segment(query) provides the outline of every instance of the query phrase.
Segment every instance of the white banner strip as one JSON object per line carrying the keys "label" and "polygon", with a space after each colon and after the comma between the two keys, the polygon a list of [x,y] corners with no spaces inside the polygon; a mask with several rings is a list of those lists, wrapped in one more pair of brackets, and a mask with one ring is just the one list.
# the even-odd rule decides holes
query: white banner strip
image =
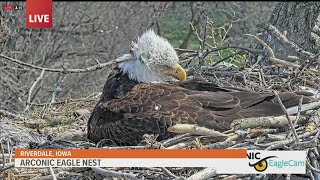
{"label": "white banner strip", "polygon": [[[217,171],[218,174],[251,174],[260,173],[254,167],[250,166],[247,159],[226,159],[218,158],[220,159],[184,158],[117,158],[89,159],[20,159],[15,159],[15,166],[18,167],[86,167],[214,167]],[[288,161],[278,161],[274,159],[269,161],[269,166],[262,172],[265,173],[275,174],[280,173],[286,173],[305,174],[306,172],[305,161],[296,161],[292,160]]]}
{"label": "white banner strip", "polygon": [[306,174],[306,151],[248,151],[247,158],[95,158],[97,159],[91,158],[64,158],[60,159],[56,158],[15,158],[15,167],[89,167],[211,167],[215,168],[218,174],[255,174],[259,173],[268,174]]}

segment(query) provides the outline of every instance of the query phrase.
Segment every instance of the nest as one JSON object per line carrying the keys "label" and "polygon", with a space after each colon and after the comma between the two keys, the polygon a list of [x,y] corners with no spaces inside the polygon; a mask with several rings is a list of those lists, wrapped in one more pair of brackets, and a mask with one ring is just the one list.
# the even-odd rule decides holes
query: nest
{"label": "nest", "polygon": [[[45,104],[34,106],[33,110],[23,116],[2,113],[3,117],[1,121],[1,146],[2,152],[0,160],[0,168],[2,172],[1,178],[22,179],[50,179],[53,174],[60,179],[87,179],[90,175],[96,179],[131,179],[204,179],[204,172],[208,170],[211,178],[218,179],[273,179],[277,176],[265,175],[218,175],[208,168],[157,168],[59,168],[50,169],[44,168],[14,168],[12,162],[13,158],[12,149],[19,148],[94,148],[117,149],[131,148],[136,149],[209,149],[244,148],[252,150],[308,150],[308,169],[309,175],[318,170],[316,168],[319,156],[319,131],[318,126],[319,112],[315,110],[299,111],[296,116],[266,117],[235,120],[230,131],[220,132],[194,125],[177,125],[170,127],[169,131],[177,133],[175,137],[160,142],[156,141],[156,135],[146,134],[139,146],[122,147],[118,146],[109,146],[102,141],[95,145],[86,140],[86,124],[91,111],[99,99],[100,94],[96,93],[85,98],[79,99],[69,99],[65,101],[53,104]],[[280,91],[288,91],[292,90],[299,91],[313,91],[317,96],[317,89],[306,81],[292,81],[286,73],[279,75],[266,74],[261,75],[261,71],[253,69],[238,70],[233,67],[226,68],[225,64],[214,68],[202,67],[202,73],[208,81],[222,85],[246,89],[253,91],[268,91],[276,89]],[[290,128],[288,118],[293,122],[294,130]],[[305,79],[311,79],[317,76],[305,77]],[[286,174],[277,178],[285,178]]]}
{"label": "nest", "polygon": [[[219,132],[194,125],[183,125],[179,124],[171,127],[167,130],[177,133],[175,137],[158,142],[155,134],[146,134],[139,146],[122,147],[108,145],[104,140],[94,145],[86,140],[86,125],[92,109],[99,99],[99,94],[96,93],[88,97],[80,99],[70,99],[61,102],[45,104],[32,104],[33,110],[24,115],[18,115],[1,110],[0,133],[0,179],[52,179],[56,177],[60,179],[157,179],[194,179],[198,180],[205,179],[284,179],[320,179],[319,156],[319,101],[312,105],[307,107],[300,105],[296,108],[297,112],[291,115],[285,111],[285,116],[275,117],[266,117],[235,120],[232,125],[232,129],[225,132]],[[307,175],[303,176],[293,175],[218,175],[213,168],[188,168],[184,167],[174,168],[155,167],[141,168],[14,168],[14,156],[12,151],[17,148],[53,148],[57,149],[76,148],[133,149],[211,149],[244,148],[251,150],[308,150],[307,167]],[[200,56],[198,51],[192,50],[178,50],[187,52],[180,55],[180,59],[185,54],[187,64],[193,59],[198,59],[201,68],[189,69],[188,74],[192,76],[201,76],[208,81],[220,85],[260,92],[265,91],[306,91],[314,95],[318,100],[320,79],[318,71],[309,67],[319,58],[320,54],[313,54],[305,51],[288,40],[275,27],[268,25],[265,29],[285,44],[295,52],[299,52],[309,58],[299,65],[276,58],[269,46],[265,45],[259,38],[254,37],[267,49],[259,51],[237,46],[216,48],[212,46],[205,50],[205,41],[200,39],[202,43]],[[231,57],[221,59],[213,65],[202,66],[206,60],[202,59],[212,53],[227,48],[235,48],[248,51],[252,54],[261,55],[266,59],[270,59],[279,65],[272,65],[262,66],[260,62],[253,63],[241,69],[231,64],[222,62]],[[94,71],[110,65],[109,63],[100,64],[84,69],[76,69],[72,70],[43,68],[29,64],[28,67],[54,72],[59,72],[63,74]],[[1,55],[7,61],[25,65],[26,63]],[[32,86],[33,88],[42,77],[43,73],[41,74]]]}

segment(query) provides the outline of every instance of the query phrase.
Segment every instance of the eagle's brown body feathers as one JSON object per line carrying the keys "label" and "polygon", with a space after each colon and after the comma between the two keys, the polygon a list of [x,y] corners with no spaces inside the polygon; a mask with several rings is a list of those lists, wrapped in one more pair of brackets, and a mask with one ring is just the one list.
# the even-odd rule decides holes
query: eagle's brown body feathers
{"label": "eagle's brown body feathers", "polygon": [[[197,80],[192,80],[179,82],[163,83],[139,83],[130,79],[119,71],[115,71],[108,79],[104,87],[103,93],[90,118],[88,124],[88,139],[97,142],[103,139],[109,139],[113,141],[118,145],[136,145],[141,141],[144,134],[159,134],[158,140],[166,139],[172,135],[167,130],[167,128],[177,123],[183,123],[196,124],[221,131],[228,130],[232,121],[239,118],[283,115],[283,112],[276,99],[273,93],[261,93],[242,91],[236,91],[226,88],[222,88],[216,85]],[[280,97],[286,107],[297,105],[301,96],[294,93],[287,92],[285,93],[280,93]],[[308,97],[303,99],[305,102],[309,101]]]}

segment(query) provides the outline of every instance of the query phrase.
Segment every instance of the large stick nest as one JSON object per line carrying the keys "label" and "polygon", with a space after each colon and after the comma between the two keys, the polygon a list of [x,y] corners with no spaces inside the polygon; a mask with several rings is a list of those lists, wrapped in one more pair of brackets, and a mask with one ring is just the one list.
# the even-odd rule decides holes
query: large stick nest
{"label": "large stick nest", "polygon": [[[156,141],[156,135],[145,135],[141,145],[133,147],[126,147],[112,146],[104,141],[94,145],[86,140],[86,126],[90,113],[100,97],[99,92],[85,98],[77,99],[68,99],[61,102],[42,104],[29,104],[26,113],[18,115],[5,111],[0,111],[1,118],[0,125],[1,152],[0,159],[0,178],[9,179],[52,179],[53,175],[61,179],[103,179],[205,179],[209,178],[220,179],[265,179],[288,178],[289,175],[278,176],[264,175],[217,175],[213,168],[161,168],[155,167],[151,168],[56,168],[52,169],[40,168],[13,168],[13,150],[17,148],[100,148],[115,149],[128,148],[141,149],[158,148],[173,149],[201,149],[240,148],[266,150],[308,150],[307,168],[307,177],[319,178],[319,106],[308,107],[306,111],[298,107],[298,113],[293,116],[269,117],[256,118],[237,120],[233,123],[232,130],[225,132],[220,132],[193,125],[179,125],[173,126],[169,130],[179,135],[161,142]],[[220,48],[212,47],[201,40],[202,45],[201,52],[190,50],[181,50],[180,56],[187,65],[190,78],[201,76],[210,82],[223,86],[230,86],[258,92],[275,90],[280,91],[309,91],[318,99],[318,85],[320,81],[318,71],[314,70],[312,64],[320,56],[311,54],[308,61],[299,65],[278,59],[270,48],[259,39],[255,37],[265,47],[267,51],[259,51],[241,47],[230,47],[241,49],[233,55],[236,56],[246,51],[254,55],[260,54],[256,63],[248,63],[242,68],[223,61],[230,57],[221,60],[215,64],[206,63],[205,57],[213,53],[228,47]],[[195,59],[199,61],[199,66],[189,67],[190,62]],[[267,60],[273,61],[273,65],[260,63]],[[293,122],[293,130],[290,126],[289,120]],[[204,49],[206,44],[209,49]],[[15,63],[21,63],[15,59]]]}

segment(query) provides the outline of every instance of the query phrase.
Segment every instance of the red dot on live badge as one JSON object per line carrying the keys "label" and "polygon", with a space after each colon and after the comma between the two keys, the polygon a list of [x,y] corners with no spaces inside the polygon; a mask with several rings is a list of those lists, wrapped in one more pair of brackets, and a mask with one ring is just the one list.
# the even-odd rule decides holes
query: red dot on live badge
{"label": "red dot on live badge", "polygon": [[23,8],[23,6],[17,5],[5,5],[1,8],[4,10],[8,10],[6,11],[10,10],[8,11],[15,10],[22,10]]}
{"label": "red dot on live badge", "polygon": [[4,5],[3,8],[3,10],[14,10],[14,6],[12,5]]}

